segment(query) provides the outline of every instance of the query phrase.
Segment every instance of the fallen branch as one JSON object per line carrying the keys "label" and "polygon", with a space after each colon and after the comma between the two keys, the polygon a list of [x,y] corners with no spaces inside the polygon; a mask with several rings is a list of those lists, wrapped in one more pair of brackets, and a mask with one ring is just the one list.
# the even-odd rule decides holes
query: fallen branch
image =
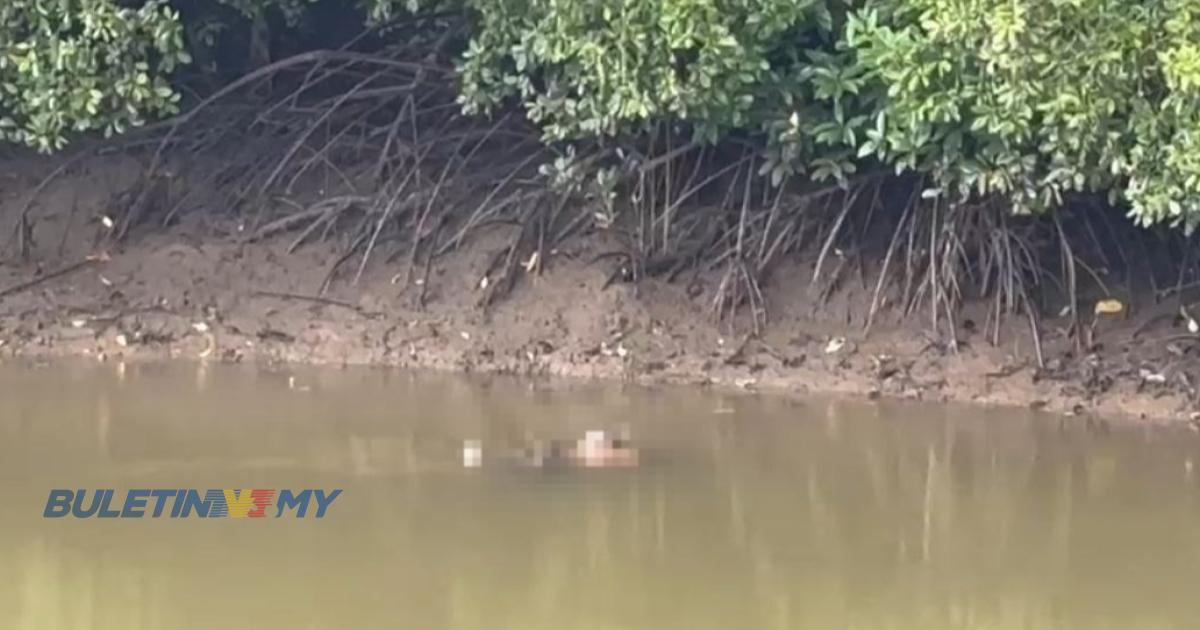
{"label": "fallen branch", "polygon": [[288,300],[308,301],[325,305],[336,306],[347,308],[362,313],[363,309],[359,306],[345,301],[319,296],[290,293],[285,292],[263,291],[255,291],[254,296],[267,297]]}
{"label": "fallen branch", "polygon": [[34,279],[0,290],[0,298],[8,297],[35,287],[56,278],[64,276],[97,262],[105,262],[110,259],[104,254],[98,254],[96,255],[90,255],[83,260],[72,264]]}

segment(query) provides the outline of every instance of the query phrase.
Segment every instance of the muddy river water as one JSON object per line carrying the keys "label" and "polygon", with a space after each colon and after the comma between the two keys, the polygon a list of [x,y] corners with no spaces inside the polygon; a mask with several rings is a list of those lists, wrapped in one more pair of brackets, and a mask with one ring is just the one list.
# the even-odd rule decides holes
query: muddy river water
{"label": "muddy river water", "polygon": [[[1200,439],[1189,430],[1124,427],[1010,410],[725,394],[691,389],[645,389],[616,385],[569,385],[368,370],[265,370],[245,366],[107,365],[0,366],[0,629],[352,628],[539,629],[1119,629],[1200,628]],[[342,489],[323,517],[235,518],[152,518],[44,517],[50,491],[114,489],[114,510],[126,492],[135,489]],[[640,452],[637,468],[529,468],[509,456],[540,440],[573,440],[589,431],[624,429]],[[481,467],[464,467],[465,440],[479,442]]]}

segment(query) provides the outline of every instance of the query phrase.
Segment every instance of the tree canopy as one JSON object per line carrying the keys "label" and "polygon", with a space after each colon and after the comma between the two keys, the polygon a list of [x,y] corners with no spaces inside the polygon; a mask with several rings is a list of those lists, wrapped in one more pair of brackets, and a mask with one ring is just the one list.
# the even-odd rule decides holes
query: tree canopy
{"label": "tree canopy", "polygon": [[1194,0],[442,0],[11,0],[0,6],[0,132],[5,140],[54,151],[82,132],[118,133],[181,107],[179,76],[202,48],[232,44],[221,36],[234,21],[257,22],[269,17],[284,28],[297,28],[319,4],[356,15],[365,26],[420,12],[452,12],[466,19],[457,56],[460,101],[469,116],[515,106],[544,131],[546,141],[608,141],[637,136],[664,125],[703,144],[734,136],[753,142],[765,157],[762,173],[776,182],[791,174],[842,181],[869,168],[924,174],[928,195],[959,203],[998,195],[1019,212],[1042,212],[1060,206],[1076,194],[1106,195],[1144,225],[1164,223],[1192,228],[1200,221],[1200,4]]}

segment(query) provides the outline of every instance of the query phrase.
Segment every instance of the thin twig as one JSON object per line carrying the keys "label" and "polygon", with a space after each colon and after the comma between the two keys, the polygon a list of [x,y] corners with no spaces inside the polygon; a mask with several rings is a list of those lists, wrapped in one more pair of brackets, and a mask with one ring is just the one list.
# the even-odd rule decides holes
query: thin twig
{"label": "thin twig", "polygon": [[94,263],[107,261],[108,257],[102,254],[100,255],[90,255],[83,260],[67,266],[39,277],[4,289],[0,289],[0,298],[8,297],[35,287],[53,279],[61,277],[81,269]]}
{"label": "thin twig", "polygon": [[312,302],[351,309],[357,312],[362,312],[362,307],[348,302],[320,296],[260,290],[254,292],[254,296],[268,297]]}

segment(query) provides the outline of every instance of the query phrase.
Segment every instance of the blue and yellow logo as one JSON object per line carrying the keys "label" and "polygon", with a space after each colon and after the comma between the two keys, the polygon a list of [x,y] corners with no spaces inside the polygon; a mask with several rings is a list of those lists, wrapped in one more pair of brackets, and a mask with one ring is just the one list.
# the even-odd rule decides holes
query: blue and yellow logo
{"label": "blue and yellow logo", "polygon": [[77,518],[257,518],[290,516],[304,519],[312,511],[313,518],[323,518],[333,502],[343,490],[305,489],[298,491],[254,488],[250,489],[210,489],[202,491],[195,489],[131,489],[126,492],[122,501],[115,501],[117,494],[114,489],[85,490],[51,489],[44,511],[44,518],[60,518],[70,516]]}

